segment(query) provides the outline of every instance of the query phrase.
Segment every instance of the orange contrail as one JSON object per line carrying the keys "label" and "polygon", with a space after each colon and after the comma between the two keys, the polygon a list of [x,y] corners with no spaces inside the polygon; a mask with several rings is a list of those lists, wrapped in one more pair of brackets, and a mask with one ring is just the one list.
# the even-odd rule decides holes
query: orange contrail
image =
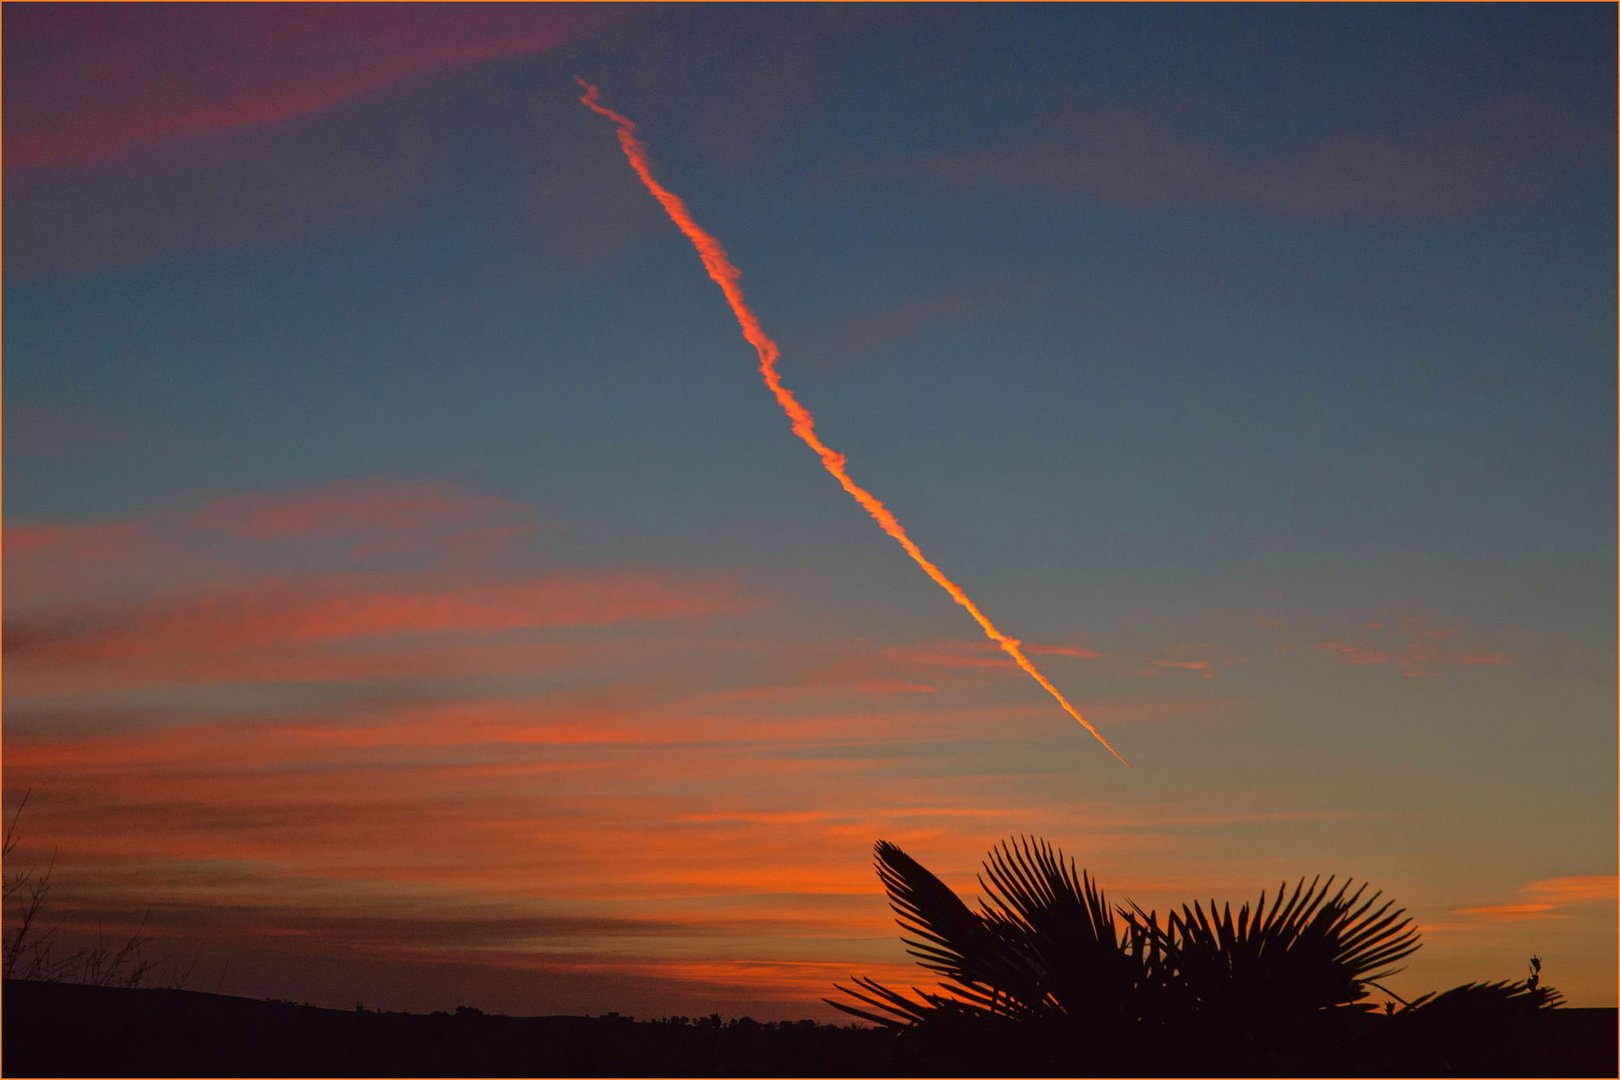
{"label": "orange contrail", "polygon": [[793,432],[817,454],[825,468],[930,577],[973,617],[982,630],[1073,717],[1122,763],[1129,764],[1026,657],[1019,641],[998,630],[963,590],[926,557],[885,505],[848,475],[845,456],[831,449],[816,434],[813,416],[782,383],[776,365],[780,351],[746,303],[737,283],[741,273],[731,261],[717,239],[697,225],[683,201],[653,178],[646,149],[637,137],[635,122],[601,104],[599,88],[576,76],[585,93],[579,100],[589,108],[615,124],[619,140],[632,169],[699,253],[706,271],[722,291],[748,342],[758,351],[760,375],[791,422]]}

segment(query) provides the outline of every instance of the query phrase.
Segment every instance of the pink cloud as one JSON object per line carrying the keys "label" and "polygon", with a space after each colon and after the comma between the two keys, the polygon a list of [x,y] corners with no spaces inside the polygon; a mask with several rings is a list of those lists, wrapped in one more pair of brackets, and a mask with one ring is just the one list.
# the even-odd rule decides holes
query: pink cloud
{"label": "pink cloud", "polygon": [[[535,511],[521,503],[432,482],[348,482],[299,491],[251,494],[122,521],[12,525],[4,533],[9,582],[6,634],[10,702],[157,687],[250,682],[310,683],[359,680],[491,677],[553,670],[561,663],[592,663],[603,646],[579,638],[580,630],[710,618],[756,611],[763,600],[730,574],[623,566],[588,572],[551,568],[537,573],[527,552],[506,550],[514,539],[534,530]],[[564,633],[565,640],[519,640],[514,634],[540,630]]]}
{"label": "pink cloud", "polygon": [[11,576],[7,598],[10,610],[52,601],[61,603],[108,595],[126,597],[179,590],[214,589],[265,573],[266,565],[287,562],[307,571],[313,559],[347,570],[381,556],[407,556],[415,564],[485,563],[538,528],[536,510],[525,504],[460,488],[444,482],[386,482],[353,480],[302,490],[256,493],[217,499],[202,507],[159,511],[131,519],[77,523],[42,522],[8,525],[4,532],[4,550]]}
{"label": "pink cloud", "polygon": [[[67,616],[38,616],[16,624],[12,656],[30,662],[91,664],[139,661],[166,655],[190,656],[404,634],[457,632],[486,634],[525,629],[583,627],[740,613],[757,604],[725,577],[672,574],[650,570],[621,570],[601,573],[564,573],[536,579],[435,590],[369,587],[344,580],[290,583],[274,582],[123,610],[116,608]],[[73,621],[97,624],[81,629],[70,627]]]}
{"label": "pink cloud", "polygon": [[56,701],[98,694],[127,693],[148,688],[235,684],[280,684],[288,686],[369,681],[417,683],[435,680],[529,677],[566,670],[589,670],[612,659],[617,650],[605,641],[510,641],[481,636],[472,641],[386,639],[353,645],[338,643],[312,646],[193,654],[173,651],[128,662],[69,662],[19,663],[10,672],[14,698],[33,702]]}
{"label": "pink cloud", "polygon": [[[153,4],[37,4],[6,19],[6,271],[11,277],[76,275],[170,254],[288,244],[367,231],[413,217],[435,198],[466,152],[463,110],[490,110],[491,93],[528,101],[536,91],[510,58],[545,57],[640,16],[614,5],[518,4]],[[563,274],[575,263],[607,258],[649,223],[634,214],[581,215],[578,204],[627,202],[634,193],[600,180],[623,175],[616,148],[573,120],[566,86],[557,84],[555,110],[497,109],[520,133],[496,166],[524,179],[525,204],[515,208],[513,225],[547,253],[544,262]]]}
{"label": "pink cloud", "polygon": [[309,490],[236,496],[217,500],[190,515],[188,528],[219,532],[243,541],[353,541],[352,554],[357,558],[385,552],[411,551],[429,546],[470,553],[498,550],[538,528],[532,508],[513,501],[470,492],[445,483],[366,483],[349,481]]}
{"label": "pink cloud", "polygon": [[1419,615],[1407,614],[1396,618],[1372,620],[1362,625],[1363,635],[1358,639],[1332,639],[1309,646],[1312,650],[1336,657],[1342,662],[1357,666],[1387,665],[1398,669],[1405,678],[1415,679],[1436,677],[1447,667],[1502,667],[1512,664],[1512,658],[1506,653],[1478,640],[1465,641],[1461,627],[1438,624]]}
{"label": "pink cloud", "polygon": [[428,74],[496,59],[549,51],[576,39],[601,17],[589,11],[561,6],[469,4],[453,8],[407,4],[265,5],[45,5],[8,14],[6,166],[8,170],[107,164],[146,146],[228,130],[284,123]]}
{"label": "pink cloud", "polygon": [[490,516],[529,512],[522,504],[461,491],[443,483],[368,484],[345,482],[318,489],[280,493],[237,496],[214,501],[191,516],[192,526],[219,530],[242,539],[304,539],[363,534],[376,531],[398,532],[484,521]]}
{"label": "pink cloud", "polygon": [[5,604],[8,614],[48,603],[72,603],[97,595],[149,593],[178,578],[195,578],[213,573],[220,560],[217,552],[190,549],[169,537],[161,514],[136,518],[75,523],[42,522],[5,525],[3,535],[6,581]]}
{"label": "pink cloud", "polygon": [[48,523],[8,526],[4,530],[4,554],[7,559],[40,555],[80,561],[100,561],[120,558],[151,535],[151,523],[147,521],[105,522],[70,525]]}

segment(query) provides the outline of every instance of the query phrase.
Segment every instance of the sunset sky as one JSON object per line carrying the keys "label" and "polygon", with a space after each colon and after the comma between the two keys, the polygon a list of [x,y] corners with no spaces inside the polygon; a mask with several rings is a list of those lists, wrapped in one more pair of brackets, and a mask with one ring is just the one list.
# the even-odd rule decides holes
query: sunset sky
{"label": "sunset sky", "polygon": [[[1391,985],[1402,993],[1526,976],[1532,952],[1572,1005],[1616,1005],[1616,13],[1614,7],[6,5],[4,12],[4,810],[31,791],[10,869],[55,861],[48,916],[66,942],[143,930],[192,989],[368,1008],[840,1018],[819,1000],[852,974],[926,985],[904,951],[871,863],[873,841],[891,839],[969,896],[981,855],[1007,835],[1044,835],[1094,874],[1115,902],[1241,901],[1319,872],[1370,881],[1415,917],[1425,945]],[[579,104],[578,74],[639,127],[658,177],[726,247],[792,388],[851,472],[1134,767],[1125,768],[1021,672],[843,491],[791,431],[719,289],[625,160],[611,123]]]}

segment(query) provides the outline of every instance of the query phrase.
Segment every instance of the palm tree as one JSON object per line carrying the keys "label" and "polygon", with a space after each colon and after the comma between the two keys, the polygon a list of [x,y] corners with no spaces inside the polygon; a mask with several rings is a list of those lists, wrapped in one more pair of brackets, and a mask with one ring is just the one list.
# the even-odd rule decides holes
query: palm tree
{"label": "palm tree", "polygon": [[[1362,885],[1317,877],[1240,907],[1186,904],[1163,919],[1133,903],[1112,908],[1095,882],[1044,840],[1023,837],[1003,842],[988,854],[978,880],[986,895],[974,910],[896,845],[880,840],[875,847],[877,869],[911,954],[941,981],[937,989],[903,993],[864,977],[836,988],[857,1003],[827,999],[831,1005],[863,1019],[918,1035],[945,1039],[958,1049],[1011,1033],[998,1047],[1041,1048],[1031,1063],[1070,1067],[1082,1048],[1090,1065],[1142,1065],[1144,1056],[1169,1068],[1208,1069],[1212,1061],[1285,1069],[1308,1060],[1346,1061],[1364,1054],[1370,1030],[1382,1039],[1419,1033],[1447,1018],[1516,1014],[1558,1004],[1557,992],[1524,983],[1473,984],[1403,1004],[1401,1025],[1368,1026],[1377,1011],[1368,993],[1380,983],[1420,946],[1418,931],[1404,911]],[[984,1063],[1005,1069],[1002,1056]]]}
{"label": "palm tree", "polygon": [[917,936],[902,939],[923,967],[945,978],[941,993],[920,993],[915,1001],[866,978],[853,979],[860,990],[837,988],[881,1011],[877,1014],[833,1000],[831,1005],[882,1025],[904,1025],[946,1014],[984,1019],[1047,1020],[1125,1002],[1145,987],[1143,957],[1133,954],[1101,892],[1087,876],[1075,877],[1073,867],[1045,842],[1027,840],[1005,843],[988,855],[980,881],[990,897],[976,914],[936,877],[891,842],[876,844],[878,872],[903,930]]}

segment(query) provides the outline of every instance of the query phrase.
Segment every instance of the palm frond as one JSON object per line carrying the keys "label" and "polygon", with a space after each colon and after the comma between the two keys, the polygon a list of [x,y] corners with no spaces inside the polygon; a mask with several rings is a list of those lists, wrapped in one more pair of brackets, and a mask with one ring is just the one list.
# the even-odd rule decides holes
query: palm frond
{"label": "palm frond", "polygon": [[845,994],[880,1010],[876,1013],[829,998],[822,999],[827,1003],[844,1012],[886,1027],[904,1027],[927,1018],[932,1010],[926,1001],[919,1003],[870,979],[857,976],[851,979],[861,989],[857,990],[835,983],[835,988]]}
{"label": "palm frond", "polygon": [[1100,888],[1057,849],[1042,840],[1022,837],[1004,841],[987,856],[979,881],[990,899],[981,902],[985,918],[1023,962],[1020,970],[1030,981],[1020,988],[1022,1000],[1035,1012],[1062,1015],[1081,1023],[1098,1023],[1128,1007],[1146,981],[1143,952],[1126,947],[1136,939],[1121,934],[1112,910]]}
{"label": "palm frond", "polygon": [[952,979],[970,982],[980,981],[996,967],[993,935],[988,933],[984,921],[964,904],[951,889],[894,844],[881,840],[874,846],[878,874],[902,929],[916,938],[901,938],[924,968]]}
{"label": "palm frond", "polygon": [[1100,890],[1083,871],[1078,876],[1072,859],[1065,863],[1063,855],[1044,840],[1023,837],[1003,842],[987,856],[979,882],[991,899],[982,905],[988,918],[1001,925],[1015,928],[1029,935],[1043,935],[1058,931],[1070,936],[1078,935],[1114,946],[1119,942],[1112,913]]}
{"label": "palm frond", "polygon": [[1482,983],[1467,983],[1439,993],[1428,993],[1414,999],[1399,1015],[1437,1019],[1441,1017],[1496,1018],[1561,1007],[1564,1001],[1563,995],[1554,988],[1545,986],[1532,987],[1526,982],[1497,981]]}
{"label": "palm frond", "polygon": [[1218,909],[1212,900],[1207,911],[1198,901],[1171,913],[1163,931],[1150,931],[1149,915],[1134,905],[1128,914],[1134,936],[1157,936],[1168,969],[1195,1001],[1249,1008],[1261,1003],[1291,1010],[1310,1010],[1349,1005],[1366,997],[1366,985],[1397,970],[1389,967],[1418,949],[1420,936],[1405,912],[1387,901],[1379,906],[1379,891],[1363,901],[1367,886],[1347,881],[1334,892],[1334,878],[1315,878],[1307,885],[1302,877],[1290,891],[1284,882],[1269,909],[1264,891],[1252,912],[1245,903],[1234,917],[1230,903]]}

